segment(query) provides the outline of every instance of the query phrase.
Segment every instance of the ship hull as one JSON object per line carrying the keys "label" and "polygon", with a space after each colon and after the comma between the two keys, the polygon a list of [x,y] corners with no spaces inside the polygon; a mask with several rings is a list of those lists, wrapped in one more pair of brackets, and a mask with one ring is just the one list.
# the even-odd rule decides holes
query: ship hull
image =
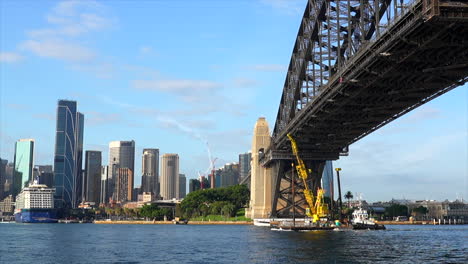
{"label": "ship hull", "polygon": [[384,230],[386,229],[384,225],[374,224],[357,223],[353,223],[352,225],[354,230]]}
{"label": "ship hull", "polygon": [[21,209],[21,211],[15,213],[15,221],[18,223],[57,223],[58,221],[56,211],[53,209]]}

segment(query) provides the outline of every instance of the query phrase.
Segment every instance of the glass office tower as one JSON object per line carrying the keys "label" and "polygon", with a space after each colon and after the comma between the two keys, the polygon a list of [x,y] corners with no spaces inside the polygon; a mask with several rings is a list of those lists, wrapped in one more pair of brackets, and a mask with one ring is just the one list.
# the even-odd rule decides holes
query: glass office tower
{"label": "glass office tower", "polygon": [[33,161],[34,143],[34,139],[21,139],[15,143],[14,169],[13,187],[13,197],[20,193],[21,189],[28,186],[30,181],[32,180],[33,170]]}
{"label": "glass office tower", "polygon": [[322,187],[325,191],[325,195],[323,196],[329,197],[333,199],[334,195],[334,190],[333,171],[333,165],[331,160],[327,160],[325,165],[322,176]]}
{"label": "glass office tower", "polygon": [[82,177],[82,163],[83,141],[84,115],[77,111],[77,101],[59,100],[57,110],[56,136],[54,166],[54,173],[55,177],[54,181],[56,206],[60,208],[77,208],[81,199]]}

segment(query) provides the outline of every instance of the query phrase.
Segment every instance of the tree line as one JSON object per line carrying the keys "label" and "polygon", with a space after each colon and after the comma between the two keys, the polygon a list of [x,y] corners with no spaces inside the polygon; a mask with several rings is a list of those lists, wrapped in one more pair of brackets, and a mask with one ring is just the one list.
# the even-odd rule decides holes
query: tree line
{"label": "tree line", "polygon": [[229,187],[199,190],[189,193],[180,204],[180,209],[183,217],[189,219],[194,217],[212,215],[223,215],[227,217],[231,217],[235,215],[238,210],[246,206],[250,198],[250,192],[246,185],[235,185]]}

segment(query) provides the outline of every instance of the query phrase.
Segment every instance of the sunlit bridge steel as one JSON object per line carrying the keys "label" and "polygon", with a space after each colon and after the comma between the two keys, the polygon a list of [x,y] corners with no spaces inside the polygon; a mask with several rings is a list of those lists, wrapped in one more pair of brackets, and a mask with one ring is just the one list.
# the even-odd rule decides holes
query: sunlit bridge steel
{"label": "sunlit bridge steel", "polygon": [[312,169],[312,176],[307,184],[314,190],[319,186],[325,160],[336,160],[341,155],[347,155],[349,145],[404,114],[468,81],[468,1],[420,0],[409,1],[397,0],[308,0],[294,47],[283,89],[270,149],[266,150],[260,163],[273,171],[273,190],[272,216],[289,216],[294,206],[298,215],[304,214],[305,200],[300,191],[302,182],[296,181],[296,196],[291,195],[291,163],[294,159],[286,134],[290,133],[296,140],[308,168]]}

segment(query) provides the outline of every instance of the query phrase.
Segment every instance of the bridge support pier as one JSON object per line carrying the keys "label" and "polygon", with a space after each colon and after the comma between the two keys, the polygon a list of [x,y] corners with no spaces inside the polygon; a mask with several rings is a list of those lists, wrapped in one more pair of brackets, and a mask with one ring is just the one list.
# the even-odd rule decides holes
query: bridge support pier
{"label": "bridge support pier", "polygon": [[304,195],[305,183],[314,193],[315,196],[317,192],[317,188],[321,187],[321,180],[326,161],[324,160],[315,160],[305,161],[306,167],[311,170],[308,180],[304,183],[304,181],[298,177],[295,166],[296,160],[276,160],[271,166],[271,172],[273,179],[273,185],[274,189],[272,203],[272,211],[271,216],[281,218],[291,218],[294,211],[295,217],[304,217],[308,205]]}

